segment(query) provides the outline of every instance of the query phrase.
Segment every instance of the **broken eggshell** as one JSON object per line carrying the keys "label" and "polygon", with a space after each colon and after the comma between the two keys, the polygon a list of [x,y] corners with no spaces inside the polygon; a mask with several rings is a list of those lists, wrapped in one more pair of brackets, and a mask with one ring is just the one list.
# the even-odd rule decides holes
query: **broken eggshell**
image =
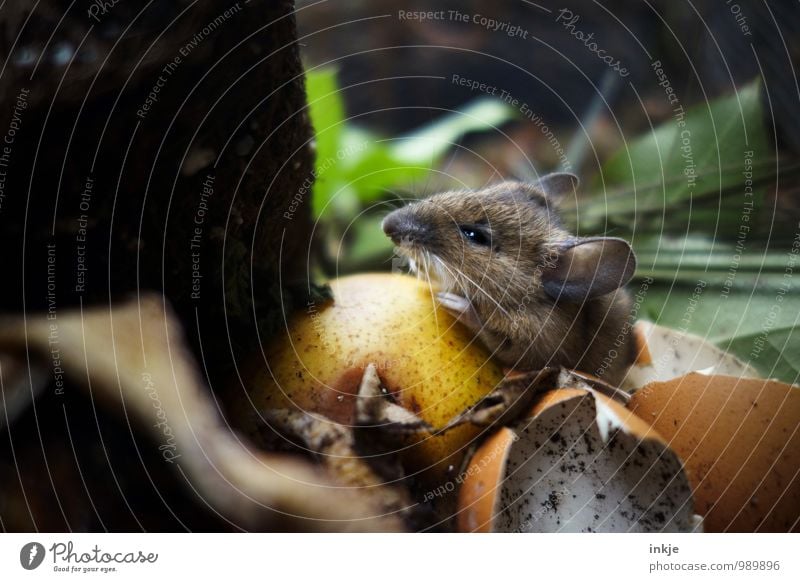
{"label": "broken eggshell", "polygon": [[784,532],[800,530],[800,431],[797,426],[800,415],[800,388],[773,381],[716,375],[690,374],[674,380],[649,384],[634,394],[628,406],[645,421],[652,424],[682,458],[692,485],[698,513],[703,514],[706,532]]}
{"label": "broken eggshell", "polygon": [[463,475],[459,497],[458,530],[465,532],[688,532],[701,530],[701,522],[694,514],[690,487],[680,459],[651,427],[618,403],[594,391],[578,389],[558,389],[543,394],[527,417],[491,435],[476,452]]}
{"label": "broken eggshell", "polygon": [[700,372],[707,375],[722,374],[731,376],[757,378],[760,376],[755,369],[732,355],[720,349],[700,336],[661,326],[641,319],[634,324],[632,331],[638,351],[637,359],[628,371],[620,387],[631,392],[651,382],[669,380],[680,377],[692,372]]}

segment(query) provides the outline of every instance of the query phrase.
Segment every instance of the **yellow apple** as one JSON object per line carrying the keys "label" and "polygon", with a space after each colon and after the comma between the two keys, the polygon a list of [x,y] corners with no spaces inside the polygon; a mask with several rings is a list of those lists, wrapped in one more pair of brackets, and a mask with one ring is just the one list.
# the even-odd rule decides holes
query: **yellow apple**
{"label": "yellow apple", "polygon": [[[344,277],[331,282],[334,300],[325,304],[311,304],[288,320],[285,327],[245,367],[243,377],[249,397],[239,402],[238,413],[242,414],[254,409],[288,409],[323,415],[333,421],[347,425],[353,422],[355,400],[365,367],[371,363],[375,365],[382,384],[399,405],[413,412],[437,430],[493,389],[503,376],[501,368],[463,326],[433,301],[433,289],[425,282],[406,275],[364,274]],[[474,426],[461,425],[440,435],[414,436],[401,448],[406,472],[423,473],[429,480],[441,478],[450,467],[457,470],[468,445],[482,432]]]}

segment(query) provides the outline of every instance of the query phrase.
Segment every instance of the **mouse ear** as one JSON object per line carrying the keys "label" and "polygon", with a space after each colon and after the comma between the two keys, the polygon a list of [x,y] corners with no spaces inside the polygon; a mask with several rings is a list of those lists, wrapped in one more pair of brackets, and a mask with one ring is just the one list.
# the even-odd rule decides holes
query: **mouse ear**
{"label": "mouse ear", "polygon": [[580,182],[579,178],[575,175],[571,173],[561,172],[557,172],[543,176],[532,185],[543,192],[548,196],[559,197],[569,194],[574,194],[578,187]]}
{"label": "mouse ear", "polygon": [[628,283],[635,273],[636,265],[636,257],[628,242],[620,238],[598,237],[597,238],[577,239],[565,243],[558,251],[558,256],[553,265],[542,272],[542,284],[545,291],[553,299],[571,302],[579,302],[609,293]]}

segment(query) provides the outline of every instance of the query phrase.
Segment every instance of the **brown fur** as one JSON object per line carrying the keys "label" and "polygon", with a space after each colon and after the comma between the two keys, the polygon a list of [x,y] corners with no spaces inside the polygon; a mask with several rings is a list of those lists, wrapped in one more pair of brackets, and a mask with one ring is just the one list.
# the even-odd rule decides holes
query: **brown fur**
{"label": "brown fur", "polygon": [[[565,366],[599,376],[612,383],[619,383],[632,360],[633,352],[628,336],[631,301],[624,288],[578,303],[552,299],[541,287],[542,271],[552,265],[561,244],[575,239],[562,225],[550,199],[543,191],[532,185],[516,182],[505,182],[479,191],[457,191],[438,194],[392,212],[384,222],[384,227],[398,246],[398,251],[412,259],[415,271],[436,281],[443,290],[466,298],[474,309],[472,327],[484,344],[507,366],[524,370],[534,370],[549,366]],[[458,226],[478,223],[491,232],[491,246],[481,246],[467,240]]]}

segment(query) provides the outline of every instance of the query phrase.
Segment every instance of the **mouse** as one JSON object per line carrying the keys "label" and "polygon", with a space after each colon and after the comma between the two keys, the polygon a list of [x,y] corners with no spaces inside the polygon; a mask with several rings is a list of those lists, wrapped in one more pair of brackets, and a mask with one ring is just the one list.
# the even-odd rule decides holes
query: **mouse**
{"label": "mouse", "polygon": [[627,240],[613,237],[577,237],[566,229],[559,213],[559,202],[576,193],[580,181],[573,173],[555,172],[532,182],[506,181],[482,188],[441,192],[391,211],[382,221],[382,229],[394,244],[397,253],[408,258],[411,271],[436,285],[435,301],[465,325],[503,366],[523,372],[558,366],[588,373],[618,386],[635,358],[635,341],[630,337],[632,301],[625,287],[636,271],[636,255]]}

